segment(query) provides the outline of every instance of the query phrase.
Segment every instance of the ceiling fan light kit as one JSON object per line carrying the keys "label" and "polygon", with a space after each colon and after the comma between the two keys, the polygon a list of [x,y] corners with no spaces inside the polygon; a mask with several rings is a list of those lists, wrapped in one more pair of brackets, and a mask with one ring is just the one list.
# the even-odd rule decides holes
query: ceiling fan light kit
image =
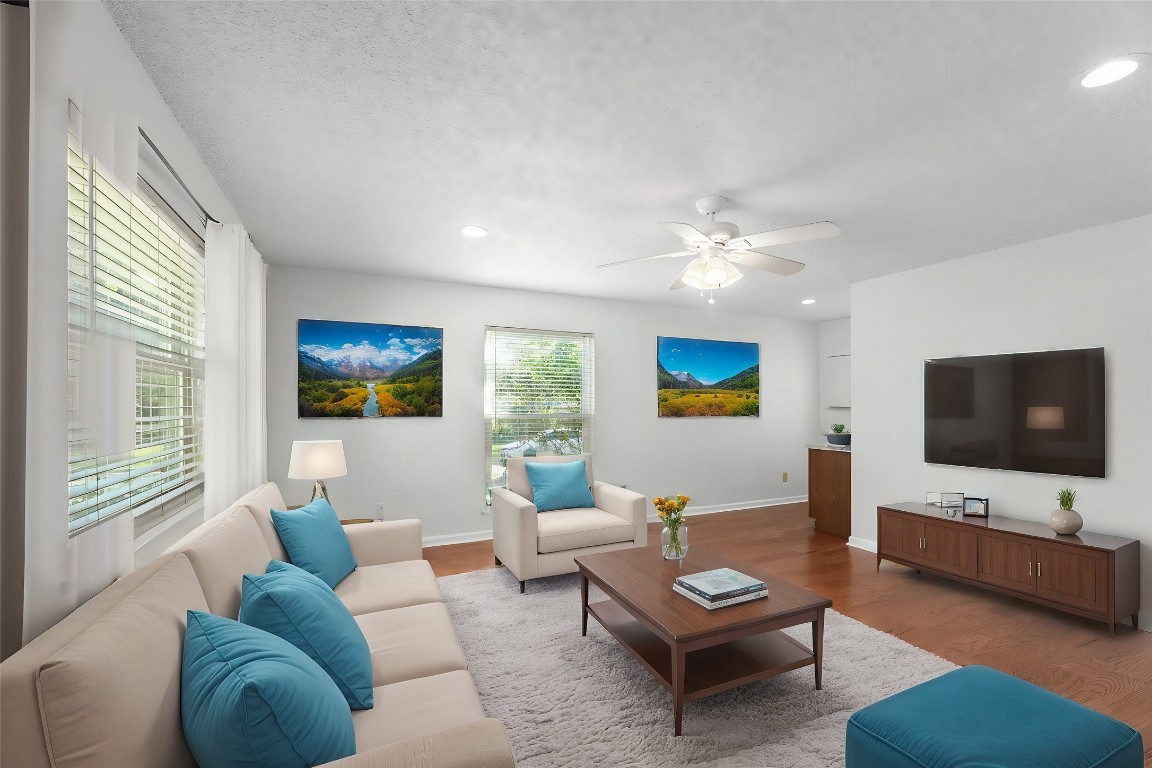
{"label": "ceiling fan light kit", "polygon": [[[732,285],[744,276],[736,265],[753,268],[784,276],[795,274],[804,268],[804,264],[768,254],[756,249],[804,241],[834,237],[841,233],[838,225],[825,221],[742,236],[737,225],[730,222],[716,221],[715,217],[728,201],[723,196],[711,196],[696,200],[696,208],[708,220],[699,226],[676,222],[659,223],[684,241],[685,251],[636,258],[598,266],[609,267],[639,261],[687,256],[695,257],[681,272],[669,288],[673,290],[689,287],[710,291]],[[709,303],[715,303],[710,294]]]}

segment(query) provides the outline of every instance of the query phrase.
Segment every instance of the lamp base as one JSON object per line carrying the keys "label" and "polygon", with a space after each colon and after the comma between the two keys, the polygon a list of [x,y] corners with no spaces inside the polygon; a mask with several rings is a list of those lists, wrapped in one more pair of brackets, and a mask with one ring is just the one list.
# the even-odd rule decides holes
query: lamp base
{"label": "lamp base", "polygon": [[313,492],[310,502],[322,498],[330,502],[327,490],[323,480],[316,480],[314,485]]}

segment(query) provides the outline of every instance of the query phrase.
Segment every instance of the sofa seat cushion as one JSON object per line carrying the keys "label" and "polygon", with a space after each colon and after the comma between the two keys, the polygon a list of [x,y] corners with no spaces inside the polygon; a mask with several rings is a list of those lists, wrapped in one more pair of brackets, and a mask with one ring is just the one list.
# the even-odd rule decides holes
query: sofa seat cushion
{"label": "sofa seat cushion", "polygon": [[538,515],[537,519],[538,535],[538,550],[541,554],[630,541],[634,539],[634,527],[629,521],[595,508],[576,508],[557,510]]}
{"label": "sofa seat cushion", "polygon": [[[1013,768],[1024,766],[1062,768],[1141,768],[1144,764],[1141,734],[1123,723],[1018,678],[981,666],[971,666],[958,669],[882,700],[854,713],[847,724],[846,761],[847,768]],[[957,713],[972,713],[972,717],[957,717]]]}
{"label": "sofa seat cushion", "polygon": [[465,671],[454,671],[448,673],[415,679],[378,687],[374,690],[375,706],[372,710],[365,710],[352,713],[356,737],[356,750],[360,753],[397,741],[434,732],[442,729],[483,719],[485,715],[471,676]]}
{"label": "sofa seat cushion", "polygon": [[442,602],[417,605],[358,615],[355,619],[367,641],[371,654],[373,686],[378,686],[465,669],[467,664],[446,607]]}
{"label": "sofa seat cushion", "polygon": [[443,602],[443,598],[431,566],[424,559],[368,566],[358,567],[333,589],[354,616],[367,613],[426,603]]}
{"label": "sofa seat cushion", "polygon": [[[181,657],[187,609],[208,610],[193,568],[183,554],[167,560],[141,583],[135,583],[132,573],[124,580],[133,587],[127,594],[116,583],[77,610],[86,614],[90,623],[67,644],[41,660],[34,673],[42,727],[34,728],[42,751],[46,743],[51,764],[57,768],[117,768],[146,765],[192,768],[196,765],[182,732],[180,702]],[[2,738],[16,744],[27,735],[13,731],[6,711]],[[5,680],[4,697],[19,695]],[[28,761],[11,765],[40,765],[31,754]],[[25,648],[25,653],[34,653],[35,643]]]}

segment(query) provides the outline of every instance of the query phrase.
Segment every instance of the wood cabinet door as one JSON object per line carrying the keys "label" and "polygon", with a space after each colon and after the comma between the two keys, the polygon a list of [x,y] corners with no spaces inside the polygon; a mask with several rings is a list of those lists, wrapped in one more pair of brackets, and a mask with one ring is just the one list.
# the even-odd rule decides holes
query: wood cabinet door
{"label": "wood cabinet door", "polygon": [[1108,557],[1106,553],[1095,550],[1036,544],[1034,548],[1037,565],[1036,594],[1047,599],[1102,613],[1107,613],[1109,600],[1108,589]]}
{"label": "wood cabinet door", "polygon": [[978,573],[977,578],[981,581],[1021,591],[1033,592],[1035,584],[1033,549],[1031,544],[1014,538],[998,535],[978,533]]}
{"label": "wood cabinet door", "polygon": [[851,454],[847,452],[818,449],[809,449],[809,514],[815,521],[815,530],[847,538],[851,534]]}
{"label": "wood cabinet door", "polygon": [[880,510],[878,518],[878,547],[881,554],[887,554],[907,560],[919,562],[923,561],[922,536],[922,523],[912,518],[884,510]]}
{"label": "wood cabinet door", "polygon": [[924,521],[923,526],[924,549],[923,556],[925,563],[935,569],[974,579],[977,575],[977,539],[975,531],[965,529],[963,524],[953,524]]}

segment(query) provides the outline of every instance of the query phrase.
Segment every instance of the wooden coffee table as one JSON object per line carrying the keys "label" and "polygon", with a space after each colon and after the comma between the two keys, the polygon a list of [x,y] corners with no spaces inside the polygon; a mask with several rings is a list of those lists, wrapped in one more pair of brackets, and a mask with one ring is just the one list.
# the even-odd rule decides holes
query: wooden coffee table
{"label": "wooden coffee table", "polygon": [[[588,615],[592,615],[656,680],[673,694],[675,736],[680,736],[684,703],[809,665],[814,665],[816,690],[821,688],[824,613],[832,601],[753,568],[694,547],[683,561],[663,561],[658,547],[645,547],[582,556],[575,559],[580,575],[582,614],[582,635],[587,635]],[[723,567],[731,568],[764,581],[770,597],[712,610],[707,609],[672,591],[673,580],[680,576]],[[777,630],[805,623],[812,624],[812,649]],[[610,599],[588,603],[588,582],[600,588]]]}

